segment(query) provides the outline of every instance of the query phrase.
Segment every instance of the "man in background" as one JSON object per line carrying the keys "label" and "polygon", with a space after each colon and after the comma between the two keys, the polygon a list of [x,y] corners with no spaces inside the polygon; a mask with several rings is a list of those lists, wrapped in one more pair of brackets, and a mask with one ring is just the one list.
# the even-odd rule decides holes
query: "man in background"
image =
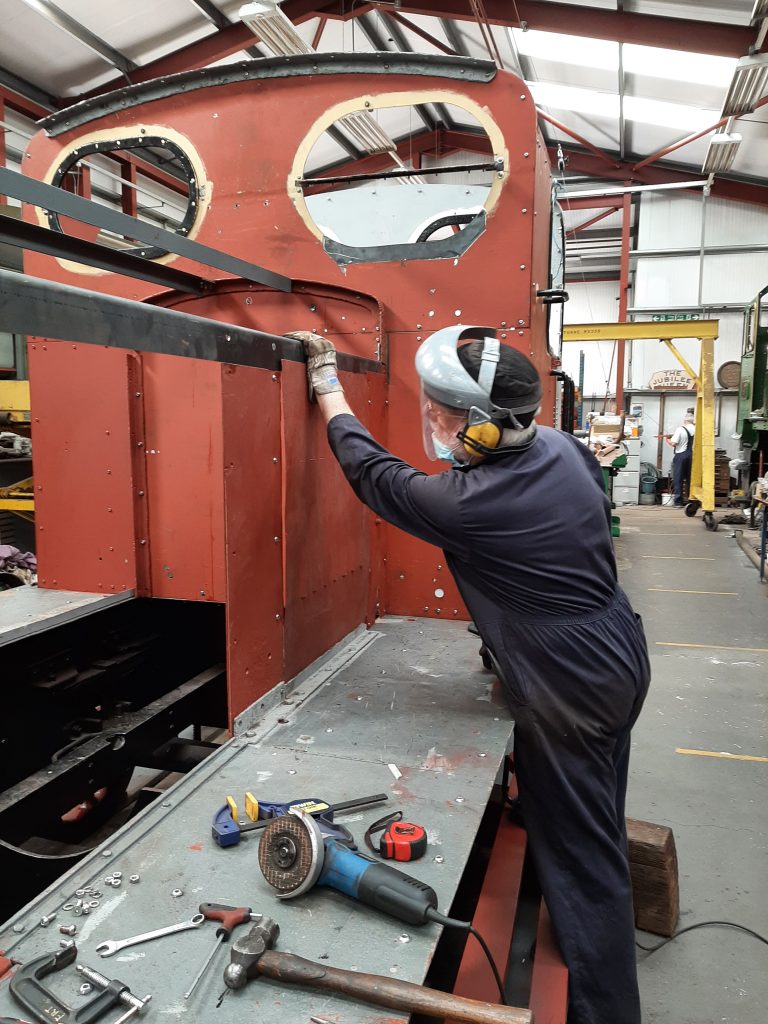
{"label": "man in background", "polygon": [[683,419],[682,424],[678,426],[672,435],[665,435],[665,440],[674,450],[672,468],[674,503],[675,507],[683,507],[688,496],[690,483],[694,434],[695,430],[693,410],[688,409]]}

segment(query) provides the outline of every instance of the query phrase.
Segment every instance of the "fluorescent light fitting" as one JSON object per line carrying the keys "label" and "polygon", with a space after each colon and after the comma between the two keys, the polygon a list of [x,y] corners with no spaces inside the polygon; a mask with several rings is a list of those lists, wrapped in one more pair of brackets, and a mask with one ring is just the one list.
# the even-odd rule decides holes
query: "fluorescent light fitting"
{"label": "fluorescent light fitting", "polygon": [[313,53],[312,49],[302,38],[291,21],[272,0],[255,0],[242,6],[238,12],[238,18],[276,54],[284,56]]}
{"label": "fluorescent light fitting", "polygon": [[752,112],[765,92],[768,85],[768,54],[759,54],[752,56],[744,56],[738,62],[722,110],[722,117],[733,117]]}
{"label": "fluorescent light fitting", "polygon": [[763,18],[768,17],[768,0],[755,0],[754,7],[751,16],[751,22],[753,23]]}
{"label": "fluorescent light fitting", "polygon": [[713,135],[710,140],[708,150],[702,168],[702,173],[709,174],[719,173],[729,170],[733,164],[742,139],[741,134],[721,132]]}

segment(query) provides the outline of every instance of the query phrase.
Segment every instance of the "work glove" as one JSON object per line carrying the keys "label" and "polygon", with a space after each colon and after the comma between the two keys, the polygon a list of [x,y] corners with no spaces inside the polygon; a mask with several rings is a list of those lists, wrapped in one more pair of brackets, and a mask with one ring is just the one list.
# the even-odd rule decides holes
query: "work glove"
{"label": "work glove", "polygon": [[306,357],[310,401],[317,395],[322,395],[344,391],[338,376],[338,372],[335,345],[328,340],[309,331],[298,331],[285,335],[302,342]]}

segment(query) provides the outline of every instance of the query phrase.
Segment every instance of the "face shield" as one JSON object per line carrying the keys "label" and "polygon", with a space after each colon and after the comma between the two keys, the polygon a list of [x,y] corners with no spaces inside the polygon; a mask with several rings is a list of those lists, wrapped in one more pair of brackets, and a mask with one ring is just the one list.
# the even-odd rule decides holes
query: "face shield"
{"label": "face shield", "polygon": [[422,417],[422,433],[425,453],[430,460],[435,461],[442,460],[466,463],[469,457],[458,435],[467,424],[468,412],[446,406],[432,398],[426,392],[422,384],[420,398],[420,405]]}

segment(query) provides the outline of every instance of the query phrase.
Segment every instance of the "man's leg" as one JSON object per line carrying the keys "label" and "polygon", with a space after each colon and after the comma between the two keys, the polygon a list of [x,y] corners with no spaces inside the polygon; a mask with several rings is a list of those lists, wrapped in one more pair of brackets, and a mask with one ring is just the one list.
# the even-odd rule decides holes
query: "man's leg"
{"label": "man's leg", "polygon": [[[562,730],[538,721],[532,712],[516,719],[515,742],[515,763],[521,807],[539,879],[569,972],[570,1024],[640,1024],[640,1009],[636,970],[632,898],[623,814],[629,731],[614,764],[614,742],[587,729],[580,739],[577,733],[563,736]],[[623,810],[621,823],[616,819],[619,807]]]}
{"label": "man's leg", "polygon": [[683,503],[683,465],[682,456],[678,453],[673,454],[672,469],[672,473],[674,497],[674,504],[680,507]]}
{"label": "man's leg", "polygon": [[684,453],[682,458],[681,485],[681,493],[685,502],[690,497],[690,483],[692,463],[692,454],[689,450]]}

